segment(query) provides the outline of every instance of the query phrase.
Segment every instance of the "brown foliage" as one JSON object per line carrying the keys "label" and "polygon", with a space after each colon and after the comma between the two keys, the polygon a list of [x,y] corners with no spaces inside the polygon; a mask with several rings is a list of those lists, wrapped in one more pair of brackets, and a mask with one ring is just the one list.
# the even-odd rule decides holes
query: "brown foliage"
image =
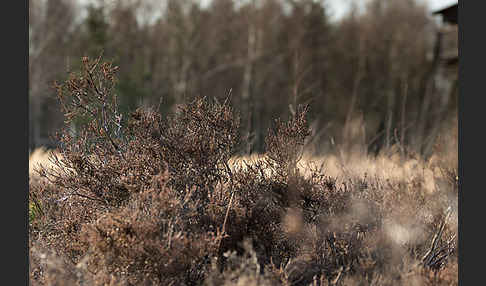
{"label": "brown foliage", "polygon": [[52,157],[58,168],[40,169],[41,179],[30,184],[31,201],[39,210],[30,225],[30,276],[32,285],[259,285],[408,285],[415,283],[429,285],[457,285],[457,228],[449,221],[454,208],[449,199],[457,195],[456,181],[446,181],[441,192],[430,194],[423,192],[423,182],[362,176],[350,173],[338,178],[327,176],[322,169],[310,169],[304,174],[296,167],[302,157],[302,148],[309,131],[306,121],[306,108],[300,107],[288,122],[277,121],[276,128],[266,137],[267,151],[262,160],[245,168],[230,168],[229,161],[239,146],[239,119],[228,103],[199,98],[181,107],[177,113],[165,118],[152,109],[137,109],[125,122],[119,117],[112,88],[115,68],[99,59],[92,61],[85,59],[83,71],[58,87],[68,123],[83,115],[84,123],[75,135],[67,129],[60,132],[62,157]]}

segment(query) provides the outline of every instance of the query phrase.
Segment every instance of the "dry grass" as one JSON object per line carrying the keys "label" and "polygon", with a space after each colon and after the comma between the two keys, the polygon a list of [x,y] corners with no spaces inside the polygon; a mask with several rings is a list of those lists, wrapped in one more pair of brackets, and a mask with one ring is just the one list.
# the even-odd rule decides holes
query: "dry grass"
{"label": "dry grass", "polygon": [[49,159],[52,155],[59,155],[59,152],[55,150],[48,150],[47,148],[43,147],[39,147],[34,150],[29,156],[29,177],[33,178],[32,177],[37,175],[37,171],[35,170],[39,170],[41,167],[46,168],[50,168],[54,167],[54,166],[53,162]]}

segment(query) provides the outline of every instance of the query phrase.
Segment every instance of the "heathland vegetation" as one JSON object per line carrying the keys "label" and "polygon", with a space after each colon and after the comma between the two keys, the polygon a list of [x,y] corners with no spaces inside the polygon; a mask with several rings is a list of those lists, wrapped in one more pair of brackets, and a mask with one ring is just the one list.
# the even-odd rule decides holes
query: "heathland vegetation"
{"label": "heathland vegetation", "polygon": [[242,156],[240,150],[245,149],[240,113],[231,106],[231,93],[224,98],[197,97],[181,105],[169,115],[162,115],[157,107],[141,107],[125,115],[120,110],[116,92],[118,67],[100,57],[93,59],[82,59],[80,70],[55,87],[66,125],[57,135],[59,149],[43,154],[41,149],[31,155],[31,162],[50,160],[44,167],[29,166],[29,272],[31,285],[458,285],[457,214],[458,179],[457,174],[457,129],[451,128],[436,139],[430,156],[426,159],[417,153],[403,152],[400,145],[392,145],[376,157],[360,152],[347,152],[318,156],[312,153],[312,133],[308,117],[313,105],[298,105],[287,120],[279,119],[269,123],[260,155]]}
{"label": "heathland vegetation", "polygon": [[446,79],[438,77],[441,61],[438,28],[426,7],[415,0],[368,0],[361,10],[357,5],[339,20],[331,18],[326,1],[302,0],[165,0],[119,0],[115,1],[29,0],[29,274],[31,285],[458,285],[457,77]]}

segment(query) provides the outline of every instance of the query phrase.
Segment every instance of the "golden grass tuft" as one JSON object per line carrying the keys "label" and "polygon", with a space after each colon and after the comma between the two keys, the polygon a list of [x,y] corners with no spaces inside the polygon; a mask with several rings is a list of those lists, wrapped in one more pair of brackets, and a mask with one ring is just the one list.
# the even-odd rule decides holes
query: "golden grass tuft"
{"label": "golden grass tuft", "polygon": [[55,167],[51,160],[49,158],[53,155],[59,156],[61,154],[56,150],[48,150],[47,148],[43,147],[37,147],[29,156],[29,178],[36,177],[37,177],[37,172],[35,172],[41,168],[53,168]]}

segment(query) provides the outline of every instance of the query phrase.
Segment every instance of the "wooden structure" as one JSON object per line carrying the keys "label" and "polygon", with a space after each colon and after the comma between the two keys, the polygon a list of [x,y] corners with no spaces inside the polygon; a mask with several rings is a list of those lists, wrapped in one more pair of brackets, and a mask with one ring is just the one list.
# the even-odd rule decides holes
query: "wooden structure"
{"label": "wooden structure", "polygon": [[455,100],[457,97],[458,63],[459,59],[458,48],[458,4],[455,4],[433,12],[432,15],[439,16],[441,17],[441,22],[437,34],[437,41],[436,46],[438,50],[438,59],[435,79],[436,81],[436,86],[439,88],[440,92],[450,99]]}
{"label": "wooden structure", "polygon": [[441,15],[444,23],[454,24],[457,25],[458,23],[458,4],[455,4],[448,7],[433,12],[434,15]]}
{"label": "wooden structure", "polygon": [[455,4],[448,7],[441,9],[437,11],[433,12],[433,15],[440,15],[442,18],[442,23],[439,29],[439,33],[440,47],[441,60],[447,65],[452,65],[456,66],[458,63],[458,4]]}

